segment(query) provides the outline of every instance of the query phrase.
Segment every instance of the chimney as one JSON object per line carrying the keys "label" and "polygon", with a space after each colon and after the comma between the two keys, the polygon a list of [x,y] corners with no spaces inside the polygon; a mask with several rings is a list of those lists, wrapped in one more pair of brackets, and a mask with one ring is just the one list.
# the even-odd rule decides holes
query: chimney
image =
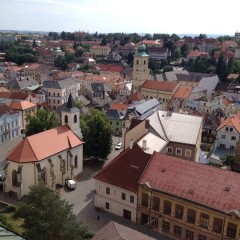
{"label": "chimney", "polygon": [[129,148],[132,149],[133,147],[133,139],[131,139],[129,144]]}
{"label": "chimney", "polygon": [[142,148],[146,150],[147,148],[147,140],[146,139],[144,140],[143,138],[142,143]]}

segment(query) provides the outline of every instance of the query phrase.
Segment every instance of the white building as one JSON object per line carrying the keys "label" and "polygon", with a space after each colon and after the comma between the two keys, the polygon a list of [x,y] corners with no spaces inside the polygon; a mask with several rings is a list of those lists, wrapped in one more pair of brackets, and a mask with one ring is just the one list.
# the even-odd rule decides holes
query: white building
{"label": "white building", "polygon": [[40,181],[44,182],[51,190],[55,191],[57,185],[64,185],[66,179],[73,178],[82,172],[83,166],[83,142],[80,137],[81,133],[79,125],[79,109],[73,107],[71,95],[70,95],[67,107],[62,112],[62,124],[67,123],[67,124],[24,138],[17,146],[8,153],[7,158],[7,162],[4,169],[6,178],[4,188],[4,192],[12,192],[16,194],[18,199],[20,199],[29,192],[29,187],[33,185],[37,185]]}
{"label": "white building", "polygon": [[48,98],[48,103],[51,108],[55,110],[56,109],[60,106],[67,102],[70,93],[70,91],[74,100],[78,95],[78,91],[80,88],[80,82],[74,79],[70,78],[69,78],[67,79],[66,79],[58,81],[45,81],[43,84],[43,90],[47,92]]}
{"label": "white building", "polygon": [[21,114],[8,106],[4,104],[0,104],[0,144],[11,140],[19,136],[20,134],[20,130],[21,126],[20,119]]}
{"label": "white building", "polygon": [[94,201],[94,206],[98,208],[102,208],[103,210],[122,217],[131,221],[136,222],[137,202],[138,181],[140,178],[151,156],[151,155],[146,153],[136,144],[132,145],[123,153],[118,156],[110,163],[99,172],[95,177],[95,189],[96,191]]}
{"label": "white building", "polygon": [[240,139],[240,115],[238,114],[233,116],[232,116],[227,119],[221,123],[219,127],[217,129],[217,147],[219,147],[233,150],[236,148],[236,144]]}

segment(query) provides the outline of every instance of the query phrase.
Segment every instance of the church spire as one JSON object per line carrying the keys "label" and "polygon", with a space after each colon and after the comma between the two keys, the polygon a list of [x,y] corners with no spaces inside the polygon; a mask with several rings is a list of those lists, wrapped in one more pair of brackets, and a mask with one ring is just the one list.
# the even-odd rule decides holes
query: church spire
{"label": "church spire", "polygon": [[68,101],[66,107],[69,108],[69,109],[74,107],[72,96],[71,91],[68,98]]}

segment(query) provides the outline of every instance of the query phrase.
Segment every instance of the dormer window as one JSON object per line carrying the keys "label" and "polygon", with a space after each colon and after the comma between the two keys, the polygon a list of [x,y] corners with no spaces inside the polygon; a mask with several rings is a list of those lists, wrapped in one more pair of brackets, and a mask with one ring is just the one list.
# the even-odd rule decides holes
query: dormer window
{"label": "dormer window", "polygon": [[229,127],[227,127],[226,126],[225,131],[229,131]]}

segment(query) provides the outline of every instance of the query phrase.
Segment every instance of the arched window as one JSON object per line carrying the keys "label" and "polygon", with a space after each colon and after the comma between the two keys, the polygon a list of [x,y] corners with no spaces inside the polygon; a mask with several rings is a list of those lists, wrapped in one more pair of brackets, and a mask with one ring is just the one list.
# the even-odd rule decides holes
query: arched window
{"label": "arched window", "polygon": [[67,124],[68,122],[68,117],[69,116],[65,115],[64,122],[65,123]]}
{"label": "arched window", "polygon": [[17,186],[17,174],[16,170],[13,170],[12,173],[12,184],[13,186]]}
{"label": "arched window", "polygon": [[136,64],[139,64],[139,62],[140,61],[136,60]]}
{"label": "arched window", "polygon": [[146,60],[144,60],[144,65],[146,65]]}
{"label": "arched window", "polygon": [[75,113],[74,118],[74,123],[77,123],[77,115]]}
{"label": "arched window", "polygon": [[74,167],[77,168],[78,168],[78,156],[76,155],[74,159]]}

